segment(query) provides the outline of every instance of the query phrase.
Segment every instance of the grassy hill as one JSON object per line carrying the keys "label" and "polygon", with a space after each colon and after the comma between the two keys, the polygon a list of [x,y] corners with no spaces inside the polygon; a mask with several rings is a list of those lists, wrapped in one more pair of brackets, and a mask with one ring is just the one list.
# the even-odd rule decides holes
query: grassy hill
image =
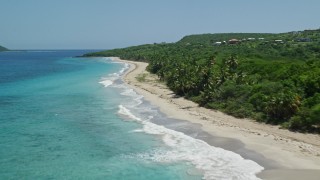
{"label": "grassy hill", "polygon": [[[200,56],[205,53],[216,56],[235,54],[242,57],[251,58],[257,58],[266,60],[279,59],[306,59],[319,58],[320,30],[306,30],[304,31],[300,31],[276,34],[258,33],[234,33],[212,34],[206,34],[186,36],[176,43],[172,43],[150,44],[131,47],[121,49],[117,49],[89,54],[85,56],[99,56],[120,55],[128,59],[145,60],[153,53],[153,54],[159,51],[177,51],[190,50],[196,52],[200,51]],[[241,41],[235,45],[230,45],[228,42],[231,39],[237,39]],[[222,42],[225,41],[226,43],[218,46],[214,46],[214,42]],[[275,42],[275,40],[282,40],[282,42]],[[247,40],[250,38],[256,38],[253,40]],[[260,40],[257,38],[264,38]],[[309,42],[303,42],[305,41],[311,41]]]}
{"label": "grassy hill", "polygon": [[238,40],[249,38],[257,38],[255,39],[262,38],[266,38],[274,36],[272,34],[262,33],[219,33],[217,34],[209,34],[191,35],[183,37],[180,41],[179,41],[176,43],[183,44],[209,44],[209,45],[215,42],[220,41],[226,41],[230,39],[240,39]]}
{"label": "grassy hill", "polygon": [[247,117],[263,122],[275,124],[280,124],[285,128],[306,132],[320,132],[320,29],[274,34],[262,33],[230,33],[193,35],[187,36],[175,43],[150,44],[86,54],[85,56],[117,56],[126,59],[149,62],[148,70],[158,75],[175,93],[190,99],[206,107],[220,110],[231,115],[242,118]]}

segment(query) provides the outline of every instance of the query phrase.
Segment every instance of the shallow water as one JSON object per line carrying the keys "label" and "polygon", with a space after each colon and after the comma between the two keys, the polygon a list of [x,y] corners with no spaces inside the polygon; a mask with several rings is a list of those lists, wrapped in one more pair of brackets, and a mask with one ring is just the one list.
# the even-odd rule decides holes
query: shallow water
{"label": "shallow water", "polygon": [[157,120],[166,119],[156,108],[143,101],[143,97],[137,94],[131,89],[124,85],[121,79],[121,75],[129,65],[114,62],[106,58],[71,58],[82,54],[88,51],[22,51],[0,53],[0,145],[0,179],[188,179],[253,179],[257,179],[254,174],[262,170],[261,166],[251,160],[245,160],[237,154],[211,146],[203,141],[154,123]]}

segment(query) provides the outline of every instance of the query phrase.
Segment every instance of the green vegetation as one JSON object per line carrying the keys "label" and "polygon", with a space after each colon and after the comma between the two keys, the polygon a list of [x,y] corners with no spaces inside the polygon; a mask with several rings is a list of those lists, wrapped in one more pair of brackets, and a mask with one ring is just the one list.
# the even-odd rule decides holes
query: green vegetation
{"label": "green vegetation", "polygon": [[3,51],[7,51],[8,49],[2,46],[0,46],[0,52]]}
{"label": "green vegetation", "polygon": [[[126,59],[149,62],[148,70],[152,73],[157,74],[161,81],[166,82],[169,88],[178,94],[198,103],[202,106],[220,110],[235,117],[256,119],[257,121],[280,125],[291,130],[306,132],[320,132],[320,29],[276,34],[240,33],[195,35],[187,36],[175,43],[149,44],[88,54],[84,56],[117,56]],[[239,39],[233,44],[228,43],[229,39]]]}
{"label": "green vegetation", "polygon": [[140,74],[136,77],[137,81],[141,82],[145,82],[146,80],[146,78],[147,74],[145,73],[141,74]]}

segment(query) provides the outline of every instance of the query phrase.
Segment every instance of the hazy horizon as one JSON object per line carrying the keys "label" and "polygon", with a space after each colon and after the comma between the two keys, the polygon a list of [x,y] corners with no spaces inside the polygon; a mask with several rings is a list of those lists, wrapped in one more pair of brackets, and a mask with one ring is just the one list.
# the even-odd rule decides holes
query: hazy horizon
{"label": "hazy horizon", "polygon": [[140,0],[136,1],[120,0],[103,1],[99,0],[85,1],[87,0],[49,1],[32,0],[28,1],[8,0],[1,0],[0,16],[2,24],[0,30],[0,45],[14,50],[43,49],[110,49],[142,44],[168,42],[176,42],[186,35],[209,33],[279,33],[309,29],[318,29],[320,24],[317,24],[320,14],[318,10],[320,6],[320,1],[314,0],[305,1],[297,0],[293,2],[288,0],[278,1],[274,0],[266,1],[244,0],[240,2],[235,0],[217,1],[204,0],[200,1],[184,0],[166,0],[160,1]]}

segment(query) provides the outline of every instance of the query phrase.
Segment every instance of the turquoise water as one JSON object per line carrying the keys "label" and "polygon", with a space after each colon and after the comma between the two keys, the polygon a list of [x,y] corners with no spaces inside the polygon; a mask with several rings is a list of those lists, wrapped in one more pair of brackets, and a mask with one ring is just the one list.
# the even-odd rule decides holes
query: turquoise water
{"label": "turquoise water", "polygon": [[[67,57],[76,52],[34,52],[12,52],[0,55],[2,59],[12,60],[17,64],[24,59],[15,59],[15,56],[23,56],[27,58],[39,57],[39,61],[26,63],[26,67],[11,66],[21,72],[12,72],[12,76],[18,76],[26,71],[24,76],[11,78],[11,82],[2,76],[3,80],[0,89],[0,168],[0,179],[152,179],[188,179],[186,172],[187,166],[182,164],[173,164],[167,165],[154,163],[143,159],[126,157],[135,154],[143,153],[163,145],[158,138],[140,133],[131,133],[135,129],[142,127],[136,122],[124,121],[117,112],[119,103],[131,100],[122,96],[117,89],[105,88],[100,82],[101,78],[120,71],[124,65],[113,63],[109,60],[98,58],[94,59],[76,58]],[[53,58],[49,54],[61,53],[61,57]],[[1,69],[6,67],[2,60]],[[48,72],[34,72],[37,71],[44,71],[44,68]]]}
{"label": "turquoise water", "polygon": [[153,123],[151,119],[164,118],[157,109],[144,101],[142,97],[122,83],[121,76],[129,65],[114,62],[107,58],[71,58],[74,56],[83,54],[88,51],[78,51],[28,51],[0,53],[0,152],[0,179],[140,179],[181,179],[185,180],[194,179],[256,179],[255,174],[262,170],[261,166],[250,160],[245,160],[235,153],[211,146],[200,140],[195,139],[184,134]]}

